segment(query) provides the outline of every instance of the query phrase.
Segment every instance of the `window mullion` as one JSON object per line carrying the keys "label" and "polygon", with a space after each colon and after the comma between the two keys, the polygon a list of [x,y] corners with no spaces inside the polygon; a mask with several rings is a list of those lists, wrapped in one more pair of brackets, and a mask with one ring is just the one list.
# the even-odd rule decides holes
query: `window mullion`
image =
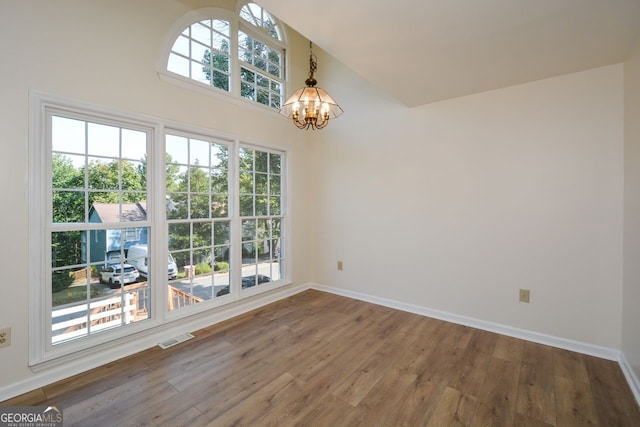
{"label": "window mullion", "polygon": [[241,92],[240,63],[238,56],[239,44],[238,30],[239,30],[237,21],[230,21],[230,67],[231,93],[238,97],[241,97]]}
{"label": "window mullion", "polygon": [[165,320],[168,307],[168,286],[166,286],[166,265],[168,246],[167,242],[166,207],[166,187],[165,182],[166,168],[165,164],[166,156],[164,129],[162,125],[156,125],[149,141],[148,153],[150,153],[151,162],[153,167],[147,173],[147,181],[150,191],[148,192],[152,207],[149,219],[156,225],[151,234],[151,241],[148,246],[151,250],[151,275],[150,288],[152,293],[151,304],[151,318],[157,321]]}
{"label": "window mullion", "polygon": [[231,293],[234,298],[238,298],[240,295],[242,274],[242,220],[240,216],[239,197],[239,141],[235,140],[231,150],[233,154],[230,158],[230,169],[229,174],[230,180],[229,199],[230,197],[231,231],[231,274],[230,278],[231,282]]}

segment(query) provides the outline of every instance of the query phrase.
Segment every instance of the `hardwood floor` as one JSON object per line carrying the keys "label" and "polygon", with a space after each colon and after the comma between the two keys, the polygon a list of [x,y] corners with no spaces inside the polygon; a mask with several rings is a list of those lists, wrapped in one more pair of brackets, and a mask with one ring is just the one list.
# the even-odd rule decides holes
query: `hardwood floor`
{"label": "hardwood floor", "polygon": [[54,405],[62,407],[66,426],[233,426],[291,425],[334,426],[640,426],[640,411],[617,363],[325,293],[310,290],[195,333],[196,338],[164,351],[157,347],[7,401],[3,405]]}

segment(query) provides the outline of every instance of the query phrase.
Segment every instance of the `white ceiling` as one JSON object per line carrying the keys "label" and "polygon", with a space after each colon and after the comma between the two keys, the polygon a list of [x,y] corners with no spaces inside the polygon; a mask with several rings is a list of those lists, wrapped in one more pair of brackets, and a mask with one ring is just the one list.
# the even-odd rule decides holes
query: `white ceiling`
{"label": "white ceiling", "polygon": [[414,106],[624,61],[633,45],[640,36],[640,0],[398,0],[392,1],[370,0],[255,0],[261,5],[304,36],[369,81],[409,106]]}

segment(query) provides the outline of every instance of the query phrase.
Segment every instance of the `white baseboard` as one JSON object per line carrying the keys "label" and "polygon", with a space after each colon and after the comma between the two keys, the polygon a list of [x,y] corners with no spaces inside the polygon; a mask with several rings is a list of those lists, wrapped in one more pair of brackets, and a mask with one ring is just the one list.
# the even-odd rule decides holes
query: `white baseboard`
{"label": "white baseboard", "polygon": [[143,332],[124,340],[116,345],[112,344],[99,351],[88,351],[65,360],[57,360],[43,363],[34,371],[34,375],[27,379],[15,383],[0,387],[0,402],[9,399],[116,360],[136,353],[155,346],[160,342],[170,337],[183,333],[196,331],[269,304],[309,289],[309,285],[304,284],[295,286],[288,286],[260,294],[234,305],[200,313],[185,319],[178,320],[173,324]]}
{"label": "white baseboard", "polygon": [[640,381],[629,364],[623,352],[621,353],[620,364],[621,368],[638,403],[640,406]]}
{"label": "white baseboard", "polygon": [[620,361],[620,351],[618,350],[586,343],[571,340],[500,324],[429,308],[417,305],[338,288],[312,283],[310,288],[335,294],[383,306],[450,322],[521,339],[581,353],[614,361]]}

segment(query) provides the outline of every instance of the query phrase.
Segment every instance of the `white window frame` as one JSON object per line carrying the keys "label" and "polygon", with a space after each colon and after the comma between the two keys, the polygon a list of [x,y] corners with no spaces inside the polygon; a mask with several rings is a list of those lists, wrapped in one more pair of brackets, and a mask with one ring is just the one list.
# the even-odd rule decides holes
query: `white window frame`
{"label": "white window frame", "polygon": [[[245,107],[250,106],[264,112],[270,112],[279,117],[278,109],[242,97],[240,92],[241,84],[240,72],[241,62],[238,56],[238,31],[242,31],[254,38],[280,51],[283,59],[282,74],[282,104],[286,101],[290,89],[289,76],[289,63],[287,54],[289,46],[287,34],[283,23],[270,13],[277,22],[281,32],[282,40],[278,40],[270,36],[264,31],[247,22],[239,16],[243,6],[250,2],[239,2],[235,12],[225,9],[213,7],[207,7],[189,12],[175,22],[165,36],[156,66],[156,70],[161,80],[212,96],[221,98],[228,102],[232,102]],[[206,19],[217,19],[229,22],[230,40],[230,91],[225,91],[210,85],[204,84],[190,78],[168,71],[167,67],[168,61],[174,42],[183,31],[191,25]]]}
{"label": "white window frame", "polygon": [[[35,370],[60,363],[90,352],[96,347],[109,345],[121,339],[131,340],[131,335],[150,334],[163,327],[172,327],[174,321],[206,312],[211,313],[226,305],[291,284],[292,272],[292,255],[288,254],[282,278],[249,292],[240,293],[241,275],[241,219],[238,214],[238,178],[237,161],[241,144],[259,150],[273,151],[283,154],[282,213],[286,229],[282,231],[283,237],[282,246],[288,253],[291,242],[290,196],[288,192],[290,175],[290,149],[276,145],[256,143],[231,135],[156,118],[94,105],[38,92],[30,92],[29,152],[29,326],[29,365]],[[51,341],[51,324],[50,241],[48,233],[51,216],[51,151],[47,115],[51,109],[91,120],[110,119],[121,125],[128,124],[137,128],[147,128],[151,134],[147,144],[148,205],[149,210],[146,225],[149,229],[150,249],[153,268],[151,275],[162,279],[151,282],[150,318],[98,334],[53,345]],[[230,141],[229,204],[231,226],[232,288],[234,292],[227,298],[219,298],[193,305],[186,309],[169,312],[166,261],[168,255],[165,195],[165,134],[174,132],[198,134],[217,139]],[[121,229],[129,228],[131,223],[123,223]]]}

